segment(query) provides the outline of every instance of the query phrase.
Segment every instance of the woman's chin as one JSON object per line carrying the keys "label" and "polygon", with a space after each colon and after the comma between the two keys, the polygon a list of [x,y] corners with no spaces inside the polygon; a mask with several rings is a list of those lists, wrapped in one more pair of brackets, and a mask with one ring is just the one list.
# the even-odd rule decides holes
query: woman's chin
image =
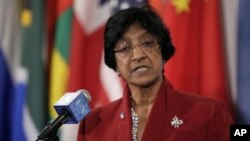
{"label": "woman's chin", "polygon": [[155,84],[159,79],[155,78],[152,78],[143,77],[135,79],[131,82],[134,86],[135,85],[142,87],[150,87],[150,86]]}

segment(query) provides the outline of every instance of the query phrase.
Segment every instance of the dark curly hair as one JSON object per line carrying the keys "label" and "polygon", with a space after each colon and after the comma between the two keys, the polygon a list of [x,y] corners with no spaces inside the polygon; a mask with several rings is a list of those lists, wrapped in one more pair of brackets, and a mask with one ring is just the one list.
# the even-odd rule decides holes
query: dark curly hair
{"label": "dark curly hair", "polygon": [[173,46],[168,28],[165,25],[159,16],[152,7],[148,5],[145,5],[141,7],[133,7],[123,10],[121,10],[116,13],[109,18],[106,24],[105,30],[104,33],[104,54],[105,64],[109,67],[115,70],[117,66],[114,54],[114,48],[117,42],[123,35],[132,24],[137,22],[138,23],[157,39],[158,43],[160,44],[161,50],[162,55],[164,62],[167,62],[173,55],[175,51],[175,47]]}

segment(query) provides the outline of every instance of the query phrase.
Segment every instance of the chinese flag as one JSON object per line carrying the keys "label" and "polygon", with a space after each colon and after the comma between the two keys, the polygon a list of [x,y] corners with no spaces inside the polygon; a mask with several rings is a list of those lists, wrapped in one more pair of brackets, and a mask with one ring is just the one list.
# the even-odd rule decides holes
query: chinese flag
{"label": "chinese flag", "polygon": [[174,56],[165,66],[165,72],[167,77],[174,85],[178,89],[211,97],[220,99],[226,102],[231,110],[232,108],[228,79],[226,67],[225,54],[222,35],[222,20],[220,8],[220,0],[179,0],[157,1],[151,0],[150,3],[159,13],[170,30],[173,43],[176,48],[176,52]]}

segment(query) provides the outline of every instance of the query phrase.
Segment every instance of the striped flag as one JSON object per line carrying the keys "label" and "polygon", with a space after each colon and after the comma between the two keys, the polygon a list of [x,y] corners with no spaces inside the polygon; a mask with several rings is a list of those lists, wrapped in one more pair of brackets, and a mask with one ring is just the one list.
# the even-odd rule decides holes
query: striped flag
{"label": "striped flag", "polygon": [[[68,81],[70,68],[69,65],[69,59],[71,40],[71,35],[72,21],[73,11],[72,7],[73,1],[71,0],[65,0],[63,1],[59,0],[53,3],[51,2],[48,2],[55,7],[53,8],[56,8],[55,13],[55,17],[51,17],[49,20],[53,23],[53,18],[55,18],[55,35],[54,40],[55,38],[54,44],[52,44],[51,52],[50,73],[50,84],[49,101],[49,105],[50,117],[54,118],[56,116],[56,112],[53,108],[53,104],[67,91],[68,91]],[[76,135],[71,135],[77,128],[69,129],[71,126],[64,129],[63,128],[61,135],[62,135],[62,139],[60,140],[76,140]],[[64,128],[65,126],[61,127]],[[51,26],[50,29],[52,29]],[[51,38],[53,38],[52,35]]]}
{"label": "striped flag", "polygon": [[56,6],[56,16],[57,14],[56,21],[57,19],[56,24],[55,39],[54,43],[55,43],[52,50],[51,67],[50,78],[50,88],[49,103],[50,115],[53,117],[57,116],[56,115],[55,111],[53,108],[53,104],[62,96],[65,91],[67,91],[67,85],[69,74],[69,58],[71,38],[71,27],[73,10],[72,9],[72,0],[66,0],[62,1],[57,1]]}
{"label": "striped flag", "polygon": [[158,2],[151,0],[152,5],[158,9],[163,19],[170,29],[171,35],[173,42],[176,47],[176,52],[174,57],[169,61],[165,67],[166,71],[165,72],[167,77],[173,82],[174,86],[181,90],[192,92],[223,100],[228,104],[229,108],[233,110],[231,99],[231,95],[229,87],[228,77],[228,73],[226,69],[226,61],[222,33],[222,22],[220,6],[220,0],[171,0]]}
{"label": "striped flag", "polygon": [[46,78],[45,71],[45,58],[44,29],[44,4],[43,0],[24,0],[21,6],[21,16],[20,20],[21,26],[21,64],[22,68],[26,71],[27,77],[27,83],[26,81],[27,88],[26,93],[24,98],[25,102],[23,106],[23,110],[24,116],[23,122],[25,134],[27,140],[34,140],[37,138],[38,134],[43,128],[48,121],[47,106],[47,93],[45,85]]}
{"label": "striped flag", "polygon": [[19,140],[21,141],[25,140],[23,129],[23,112],[22,114],[25,95],[23,92],[25,89],[24,85],[25,81],[25,72],[21,69],[19,60],[20,55],[19,42],[19,25],[18,18],[19,14],[18,7],[18,0],[10,0],[6,1],[4,0],[0,0],[0,119],[1,117],[0,124],[0,141],[14,141]]}

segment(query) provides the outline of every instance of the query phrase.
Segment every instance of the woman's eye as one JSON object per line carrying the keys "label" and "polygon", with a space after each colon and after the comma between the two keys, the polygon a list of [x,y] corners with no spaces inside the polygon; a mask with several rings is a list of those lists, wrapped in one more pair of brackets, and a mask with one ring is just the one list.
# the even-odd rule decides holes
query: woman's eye
{"label": "woman's eye", "polygon": [[119,42],[116,49],[115,48],[116,52],[126,52],[130,50],[131,49],[131,45],[129,43],[125,42]]}
{"label": "woman's eye", "polygon": [[152,47],[154,43],[154,41],[152,40],[146,40],[142,41],[142,46],[145,47]]}
{"label": "woman's eye", "polygon": [[120,52],[124,52],[129,51],[131,47],[129,46],[125,46],[120,49],[119,50]]}

